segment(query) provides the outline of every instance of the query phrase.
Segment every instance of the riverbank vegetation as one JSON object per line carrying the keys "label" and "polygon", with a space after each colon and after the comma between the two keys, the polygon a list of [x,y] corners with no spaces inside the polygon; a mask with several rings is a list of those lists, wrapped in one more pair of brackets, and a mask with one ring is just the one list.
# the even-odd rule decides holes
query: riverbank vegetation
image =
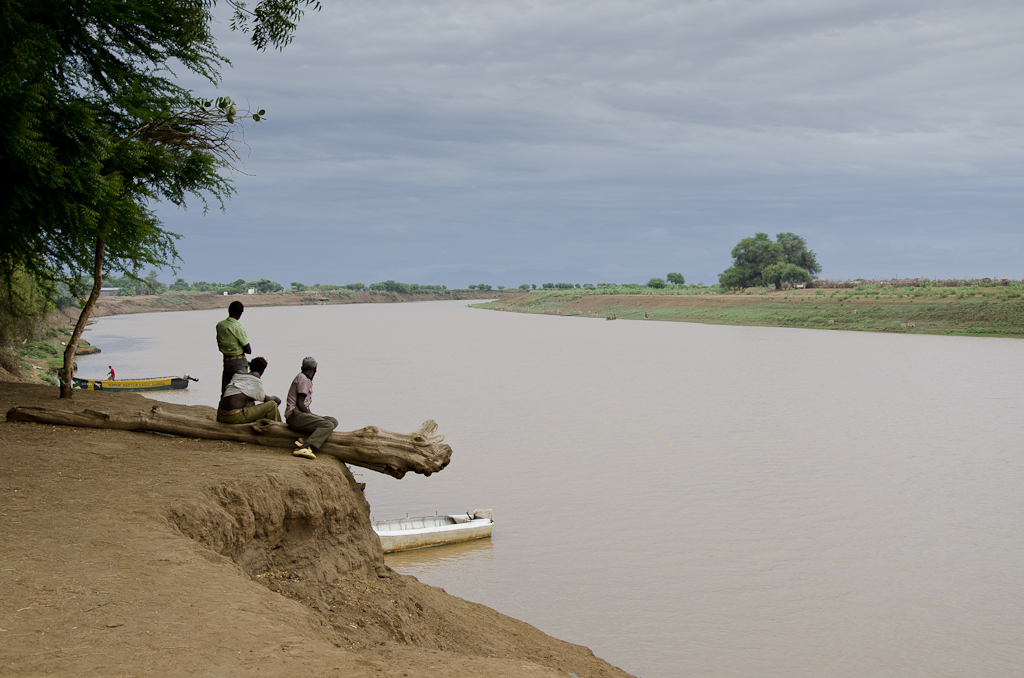
{"label": "riverbank vegetation", "polygon": [[729,291],[722,287],[648,288],[641,286],[610,286],[588,289],[530,291],[510,300],[478,305],[496,310],[600,318],[678,321],[736,325],[976,336],[1024,337],[1024,282],[1005,280],[958,281],[957,286],[943,286],[922,278],[914,287],[904,283],[910,281],[868,281],[835,283],[843,286],[814,288],[777,291],[766,287]]}

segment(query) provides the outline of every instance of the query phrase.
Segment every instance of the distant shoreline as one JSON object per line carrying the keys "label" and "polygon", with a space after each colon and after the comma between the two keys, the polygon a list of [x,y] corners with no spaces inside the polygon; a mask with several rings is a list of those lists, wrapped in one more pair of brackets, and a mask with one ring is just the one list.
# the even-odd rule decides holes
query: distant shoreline
{"label": "distant shoreline", "polygon": [[960,299],[954,295],[942,297],[909,294],[877,296],[851,289],[811,290],[813,289],[716,294],[589,294],[570,291],[538,291],[522,294],[513,299],[473,305],[494,310],[592,318],[688,322],[729,325],[987,337],[1024,338],[1024,300],[1020,297],[1000,297],[998,292]]}
{"label": "distant shoreline", "polygon": [[475,300],[504,299],[523,294],[518,290],[493,290],[489,291],[459,290],[432,291],[411,293],[381,292],[365,290],[351,292],[351,296],[340,294],[333,290],[326,293],[307,292],[289,293],[219,295],[215,294],[172,294],[129,296],[103,296],[98,299],[92,318],[114,315],[227,308],[230,303],[236,300],[241,301],[246,307],[285,306],[339,305],[365,303],[400,303],[420,301],[455,300]]}

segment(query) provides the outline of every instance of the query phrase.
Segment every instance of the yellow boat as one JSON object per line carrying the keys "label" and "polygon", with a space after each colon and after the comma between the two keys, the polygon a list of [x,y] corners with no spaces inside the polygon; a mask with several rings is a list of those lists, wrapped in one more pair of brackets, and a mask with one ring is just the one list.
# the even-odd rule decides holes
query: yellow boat
{"label": "yellow boat", "polygon": [[186,375],[182,377],[172,376],[151,378],[135,379],[95,380],[72,377],[73,381],[78,387],[86,390],[121,391],[151,391],[187,389],[189,381],[197,381],[199,380]]}

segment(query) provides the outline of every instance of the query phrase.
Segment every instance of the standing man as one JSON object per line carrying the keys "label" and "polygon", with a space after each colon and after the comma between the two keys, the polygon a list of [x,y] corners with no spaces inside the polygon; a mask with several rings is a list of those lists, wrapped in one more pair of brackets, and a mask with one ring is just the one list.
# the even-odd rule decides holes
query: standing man
{"label": "standing man", "polygon": [[108,366],[109,372],[107,378],[109,380],[115,380],[116,378],[115,372],[112,366]]}
{"label": "standing man", "polygon": [[244,309],[242,302],[235,300],[228,307],[229,317],[216,324],[216,333],[218,348],[223,355],[223,367],[221,397],[235,373],[246,372],[249,366],[244,354],[251,354],[251,348],[244,328],[239,321]]}
{"label": "standing man", "polygon": [[289,388],[285,416],[287,425],[294,430],[309,434],[295,441],[297,448],[292,455],[315,460],[314,448],[319,449],[330,434],[338,425],[337,418],[314,415],[310,410],[313,387],[312,381],[317,370],[317,362],[311,357],[305,357],[301,365],[301,371],[294,379]]}

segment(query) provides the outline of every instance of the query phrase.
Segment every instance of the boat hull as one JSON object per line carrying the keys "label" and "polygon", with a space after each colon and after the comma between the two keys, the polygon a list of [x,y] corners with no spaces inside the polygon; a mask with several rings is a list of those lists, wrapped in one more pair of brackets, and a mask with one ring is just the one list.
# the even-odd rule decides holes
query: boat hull
{"label": "boat hull", "polygon": [[165,377],[130,380],[91,380],[73,377],[73,381],[81,388],[87,390],[120,391],[148,391],[179,390],[188,388],[189,379],[182,377]]}
{"label": "boat hull", "polygon": [[380,539],[383,552],[389,553],[463,542],[491,537],[494,524],[492,519],[486,518],[469,519],[464,516],[433,516],[373,522],[373,528]]}

